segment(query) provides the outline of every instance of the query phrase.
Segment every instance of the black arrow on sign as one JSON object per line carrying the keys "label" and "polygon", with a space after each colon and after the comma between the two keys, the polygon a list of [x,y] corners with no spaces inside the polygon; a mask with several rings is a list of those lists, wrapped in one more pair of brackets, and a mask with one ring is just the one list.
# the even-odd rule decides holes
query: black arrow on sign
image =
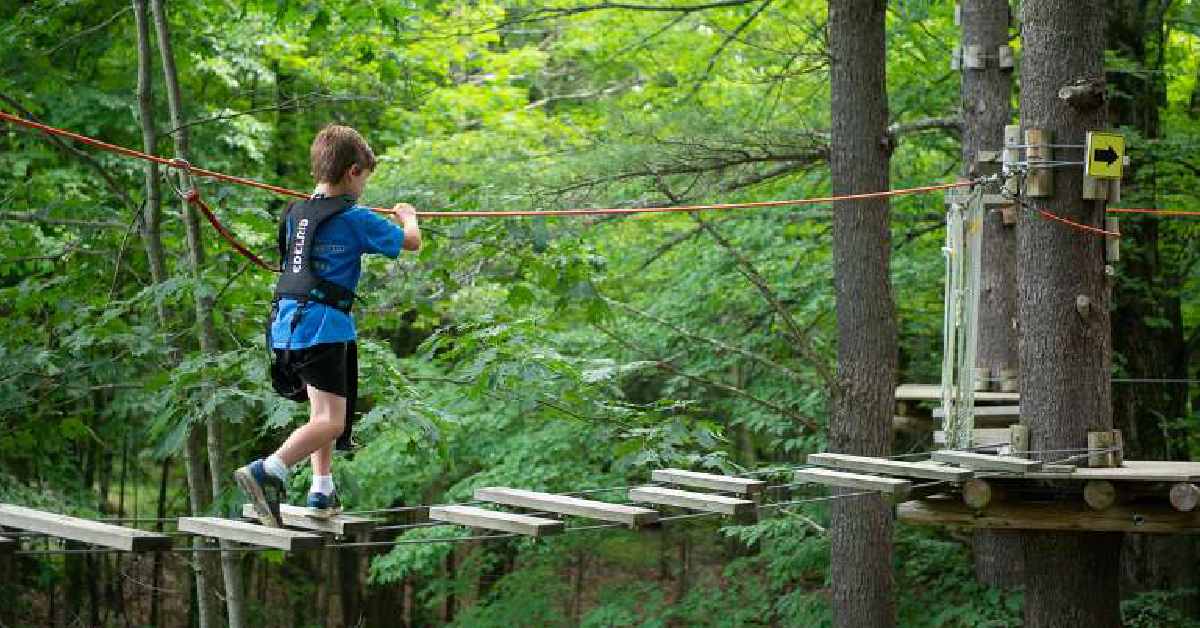
{"label": "black arrow on sign", "polygon": [[1094,150],[1094,158],[1096,161],[1103,162],[1110,166],[1116,162],[1120,157],[1119,153],[1110,146],[1099,150]]}

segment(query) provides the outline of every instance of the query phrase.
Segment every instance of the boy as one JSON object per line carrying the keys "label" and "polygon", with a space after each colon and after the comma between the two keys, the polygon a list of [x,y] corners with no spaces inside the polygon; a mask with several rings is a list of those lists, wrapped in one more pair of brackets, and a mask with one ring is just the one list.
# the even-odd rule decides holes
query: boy
{"label": "boy", "polygon": [[330,516],[341,510],[330,470],[335,440],[339,449],[349,449],[350,424],[357,394],[356,330],[350,310],[361,271],[360,255],[375,253],[396,258],[402,249],[416,252],[422,243],[414,207],[403,203],[394,206],[390,222],[356,203],[377,163],[366,141],[352,128],[331,124],[318,133],[311,146],[311,170],[317,185],[312,199],[293,204],[285,211],[279,227],[279,243],[282,265],[267,335],[274,361],[270,369],[275,390],[285,397],[310,402],[310,422],[292,432],[280,449],[235,471],[235,480],[252,500],[263,524],[274,527],[281,526],[279,506],[286,498],[289,469],[309,455],[313,469],[313,483],[306,503],[314,516]]}

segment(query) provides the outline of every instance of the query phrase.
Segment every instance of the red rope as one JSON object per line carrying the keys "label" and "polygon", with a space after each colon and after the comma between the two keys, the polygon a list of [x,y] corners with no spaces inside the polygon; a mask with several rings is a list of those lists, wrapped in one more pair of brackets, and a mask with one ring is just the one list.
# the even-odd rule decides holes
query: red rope
{"label": "red rope", "polygon": [[[418,217],[440,218],[595,215],[612,214],[660,213],[806,205],[917,194],[971,186],[971,182],[952,183],[887,191],[804,199],[662,207],[624,208],[593,208],[554,210],[474,211],[447,211],[417,212]],[[169,159],[101,141],[90,137],[23,118],[0,110],[0,119],[25,127],[64,137],[111,152],[182,170],[194,175],[262,189],[286,196],[309,198],[308,194],[250,179],[226,174],[194,166],[181,159]],[[370,207],[377,212],[391,214],[391,209]]]}
{"label": "red rope", "polygon": [[263,260],[237,239],[216,217],[209,207],[201,198],[197,190],[192,188],[185,196],[185,200],[200,210],[218,233],[234,248],[253,263],[268,271],[277,273],[282,272],[279,268],[272,266]]}
{"label": "red rope", "polygon": [[1106,212],[1113,213],[1146,214],[1168,216],[1200,216],[1200,211],[1169,210],[1165,209],[1137,208],[1109,208]]}
{"label": "red rope", "polygon": [[1116,231],[1110,231],[1073,221],[1069,219],[1059,216],[1041,208],[1036,209],[1043,217],[1069,226],[1076,229],[1108,237],[1121,237],[1121,233]]}

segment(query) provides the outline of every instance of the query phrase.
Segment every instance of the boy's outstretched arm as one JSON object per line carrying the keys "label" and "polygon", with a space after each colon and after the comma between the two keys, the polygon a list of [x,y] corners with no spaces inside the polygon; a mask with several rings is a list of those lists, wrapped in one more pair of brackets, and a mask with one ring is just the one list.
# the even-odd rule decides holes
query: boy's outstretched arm
{"label": "boy's outstretched arm", "polygon": [[415,208],[407,203],[397,203],[393,208],[392,215],[393,221],[402,227],[404,234],[402,249],[409,251],[418,251],[421,247],[422,239]]}

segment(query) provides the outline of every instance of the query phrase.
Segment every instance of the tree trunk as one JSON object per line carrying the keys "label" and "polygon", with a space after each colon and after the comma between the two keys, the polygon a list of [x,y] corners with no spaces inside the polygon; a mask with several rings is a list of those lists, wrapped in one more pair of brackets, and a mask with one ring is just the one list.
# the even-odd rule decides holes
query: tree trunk
{"label": "tree trunk", "polygon": [[[981,69],[963,68],[961,88],[963,175],[969,178],[995,172],[997,165],[978,163],[979,151],[998,151],[1003,144],[1004,127],[1011,123],[1012,69],[1000,69],[998,60],[988,55],[996,55],[1000,47],[1009,44],[1009,0],[964,0],[961,4],[962,47],[979,46],[984,53],[985,67]],[[998,208],[989,207],[984,220],[979,317],[977,366],[998,378],[1002,369],[1016,369],[1018,365],[1015,253],[1016,235],[1013,226],[1005,224]],[[977,530],[973,536],[976,577],[981,584],[1009,588],[1019,586],[1023,580],[1023,555],[1020,548],[1020,533],[1000,530]]]}
{"label": "tree trunk", "polygon": [[[1159,222],[1154,216],[1125,221],[1122,225],[1123,238],[1113,313],[1113,352],[1120,357],[1124,377],[1152,379],[1187,378],[1185,342],[1180,301],[1177,290],[1181,282],[1178,269],[1165,262],[1160,255]],[[1112,75],[1113,96],[1109,103],[1109,117],[1115,126],[1136,128],[1146,140],[1160,137],[1159,106],[1165,99],[1165,76],[1163,70],[1165,3],[1149,3],[1132,0],[1111,1],[1107,18],[1108,49],[1148,72],[1123,72]],[[1114,424],[1123,431],[1127,459],[1187,460],[1186,431],[1169,427],[1188,415],[1186,384],[1134,384],[1117,382],[1112,387]],[[1126,535],[1123,549],[1121,590],[1126,594],[1157,589],[1196,590],[1196,541],[1188,536]],[[1144,206],[1158,206],[1154,177],[1154,152],[1145,152],[1148,163],[1139,158],[1126,173],[1123,197],[1147,200]],[[1182,611],[1195,616],[1200,601],[1194,593],[1175,600]],[[1149,321],[1167,321],[1167,326],[1151,325]]]}
{"label": "tree trunk", "polygon": [[[1087,448],[1087,432],[1112,429],[1112,411],[1109,390],[1111,359],[1109,307],[1111,291],[1105,279],[1104,240],[1098,235],[1042,218],[1035,210],[1039,208],[1079,223],[1095,226],[1104,225],[1104,203],[1081,200],[1082,168],[1056,168],[1053,197],[1027,200],[1032,210],[1022,212],[1018,231],[1021,414],[1022,423],[1029,427],[1031,450]],[[1075,109],[1057,96],[1060,88],[1081,79],[1103,80],[1103,3],[1098,0],[1026,0],[1024,7],[1021,119],[1025,128],[1045,129],[1055,144],[1083,144],[1087,130],[1104,128],[1104,107]],[[1112,627],[1121,626],[1118,589],[1120,535],[1103,533],[1029,533],[1025,534],[1026,582],[1025,623],[1030,628],[1067,626]]]}
{"label": "tree trunk", "polygon": [[[204,256],[203,242],[197,212],[185,201],[181,200],[181,209],[187,237],[190,271],[197,285],[194,291],[194,298],[200,348],[202,353],[211,354],[217,351],[216,334],[212,314],[213,302],[211,292],[201,285]],[[151,4],[162,62],[168,103],[177,158],[187,160],[190,153],[189,136],[184,124],[183,106],[172,46],[168,20],[161,0],[151,0]],[[228,625],[232,628],[239,628],[244,625],[244,592],[238,552],[221,551],[221,567],[224,578]],[[222,425],[214,415],[204,418],[207,429],[207,449],[212,496],[219,496],[224,475]],[[190,184],[187,172],[180,172],[181,189],[187,189]],[[223,550],[232,549],[233,543],[222,539],[220,543]],[[188,464],[200,465],[198,460],[191,460]],[[194,474],[189,470],[189,479]]]}
{"label": "tree trunk", "polygon": [[[889,203],[885,198],[839,203],[833,213],[833,247],[838,336],[838,367],[829,432],[830,451],[877,456],[890,455],[897,351],[897,333],[889,272],[890,256]],[[885,68],[885,0],[831,0],[829,4],[829,34],[831,57],[831,170],[834,195],[888,190],[890,150],[886,132],[888,120]],[[831,507],[831,559],[832,603],[835,625],[847,627],[894,625],[892,557],[893,512],[879,495],[833,500]]]}

